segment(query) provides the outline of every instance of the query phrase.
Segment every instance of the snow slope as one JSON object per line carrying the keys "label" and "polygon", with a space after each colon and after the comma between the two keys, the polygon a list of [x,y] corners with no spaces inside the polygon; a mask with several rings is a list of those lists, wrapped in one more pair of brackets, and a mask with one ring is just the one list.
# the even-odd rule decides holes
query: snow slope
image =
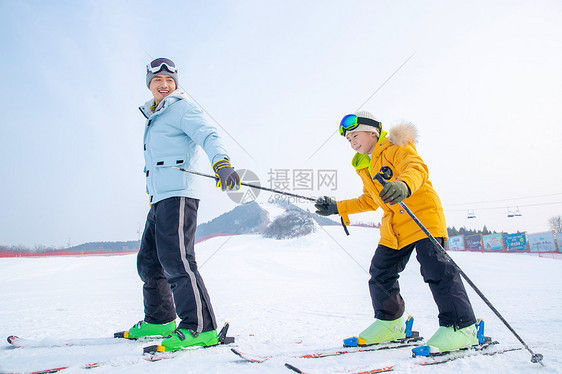
{"label": "snow slope", "polygon": [[[142,346],[156,343],[119,341],[104,339],[142,319],[141,283],[136,275],[136,255],[99,257],[0,258],[0,336],[14,335],[55,340],[101,338],[92,341],[98,345],[46,348],[13,349],[6,343],[0,343],[0,372],[21,372],[65,365],[74,366],[65,373],[84,373],[79,364],[102,361],[104,365],[89,371],[93,374],[112,373],[291,373],[282,364],[288,362],[314,373],[338,372],[347,367],[378,367],[409,359],[410,349],[352,354],[339,357],[307,360],[280,356],[262,364],[244,363],[225,346],[184,353],[172,360],[149,362],[141,359]],[[350,227],[351,235],[347,238],[340,227],[323,227],[316,233],[303,238],[282,241],[249,235],[214,238],[199,244],[196,249],[200,268],[210,293],[218,320],[231,322],[230,335],[235,335],[240,350],[257,353],[293,352],[304,353],[320,348],[339,348],[343,338],[357,334],[372,322],[372,311],[367,285],[369,263],[379,235],[378,229]],[[546,368],[530,363],[528,351],[518,351],[492,357],[473,357],[433,367],[416,367],[406,364],[397,367],[395,373],[463,373],[467,372],[496,373],[562,373],[562,337],[557,328],[562,328],[562,261],[519,254],[464,253],[455,251],[452,256],[523,338],[536,351],[544,354]],[[419,265],[413,256],[401,279],[402,293],[407,303],[406,312],[415,316],[414,328],[427,338],[437,329],[436,309],[429,290],[419,275]],[[476,313],[487,322],[487,333],[507,346],[521,346],[518,342],[473,291],[469,290]]]}

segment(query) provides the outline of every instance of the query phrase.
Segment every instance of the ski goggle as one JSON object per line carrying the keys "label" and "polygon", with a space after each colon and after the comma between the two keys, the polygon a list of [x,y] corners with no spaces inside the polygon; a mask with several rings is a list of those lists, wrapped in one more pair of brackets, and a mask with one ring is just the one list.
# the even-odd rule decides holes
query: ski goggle
{"label": "ski goggle", "polygon": [[166,58],[158,58],[153,61],[147,65],[147,72],[153,73],[154,74],[161,71],[161,70],[165,68],[166,69],[171,73],[176,73],[179,71],[178,70],[174,63],[170,60]]}
{"label": "ski goggle", "polygon": [[344,116],[340,123],[339,131],[340,129],[340,135],[345,136],[347,132],[355,129],[362,124],[372,126],[376,128],[380,131],[382,127],[380,122],[372,119],[363,117],[359,117],[353,113],[348,115]]}

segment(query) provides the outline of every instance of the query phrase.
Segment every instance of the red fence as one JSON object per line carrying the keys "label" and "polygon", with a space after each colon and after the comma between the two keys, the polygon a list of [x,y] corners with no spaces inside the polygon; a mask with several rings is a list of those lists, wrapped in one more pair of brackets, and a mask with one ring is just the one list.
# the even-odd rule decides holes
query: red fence
{"label": "red fence", "polygon": [[[8,251],[0,252],[0,258],[25,257],[40,257],[63,256],[109,256],[122,255],[133,254],[138,252],[138,250],[132,250],[128,251],[124,250],[119,250],[115,251],[62,251],[40,252],[10,252]],[[229,236],[234,234],[214,234],[212,235],[206,236],[198,239],[195,243],[199,243],[215,237],[224,236]]]}
{"label": "red fence", "polygon": [[135,251],[104,252],[100,251],[94,252],[89,252],[84,251],[80,252],[60,251],[54,252],[36,253],[30,252],[0,252],[0,258],[19,257],[39,257],[62,256],[106,256],[125,255],[139,252],[135,250]]}

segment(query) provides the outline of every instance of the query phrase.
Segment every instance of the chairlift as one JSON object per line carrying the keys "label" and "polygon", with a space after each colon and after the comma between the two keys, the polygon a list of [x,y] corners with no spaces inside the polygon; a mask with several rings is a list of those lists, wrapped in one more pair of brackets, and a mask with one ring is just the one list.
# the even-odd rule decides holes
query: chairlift
{"label": "chairlift", "polygon": [[517,217],[522,216],[522,215],[518,207],[508,207],[507,216],[508,218],[513,217]]}
{"label": "chairlift", "polygon": [[508,207],[507,213],[507,217],[510,218],[515,216],[515,214],[514,209],[513,211],[511,207]]}
{"label": "chairlift", "polygon": [[467,217],[469,219],[476,218],[476,216],[474,210],[468,210]]}

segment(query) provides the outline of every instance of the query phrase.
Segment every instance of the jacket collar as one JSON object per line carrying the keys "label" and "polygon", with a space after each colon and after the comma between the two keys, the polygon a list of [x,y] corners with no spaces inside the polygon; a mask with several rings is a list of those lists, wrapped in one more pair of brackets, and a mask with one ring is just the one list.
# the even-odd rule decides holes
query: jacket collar
{"label": "jacket collar", "polygon": [[183,89],[179,88],[174,91],[160,102],[153,113],[151,109],[154,103],[154,98],[147,101],[144,105],[139,107],[139,109],[146,119],[150,118],[153,115],[164,111],[167,107],[176,102],[180,100],[187,100],[190,98],[187,94]]}
{"label": "jacket collar", "polygon": [[[368,168],[370,174],[371,162],[371,158],[369,155],[365,154],[356,153],[352,160],[352,166],[357,170]],[[387,148],[383,146],[387,136],[387,132],[385,130],[381,130],[381,134],[377,142],[377,147],[375,147],[375,151],[373,153],[378,153],[381,151],[377,148],[383,148],[381,149]],[[389,143],[388,141],[385,143]]]}

